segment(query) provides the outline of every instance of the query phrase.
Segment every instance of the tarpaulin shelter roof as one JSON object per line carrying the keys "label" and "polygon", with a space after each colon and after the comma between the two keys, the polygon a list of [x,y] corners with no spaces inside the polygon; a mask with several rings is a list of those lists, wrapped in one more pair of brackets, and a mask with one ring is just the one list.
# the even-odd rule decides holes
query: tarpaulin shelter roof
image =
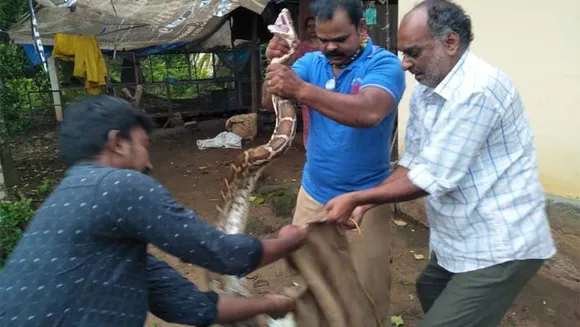
{"label": "tarpaulin shelter roof", "polygon": [[[95,35],[102,50],[118,50],[129,51],[153,46],[175,44],[185,42],[208,42],[213,46],[231,46],[231,37],[229,25],[225,25],[231,13],[238,8],[243,8],[260,15],[268,5],[268,0],[126,0],[107,1],[101,0],[37,0],[38,5],[35,10],[38,29],[43,45],[52,45],[55,33],[76,34],[88,34]],[[30,21],[30,17],[25,17],[7,31],[10,37],[16,44],[33,44]],[[67,7],[67,3],[74,3],[73,7]],[[251,30],[251,23],[246,26]]]}

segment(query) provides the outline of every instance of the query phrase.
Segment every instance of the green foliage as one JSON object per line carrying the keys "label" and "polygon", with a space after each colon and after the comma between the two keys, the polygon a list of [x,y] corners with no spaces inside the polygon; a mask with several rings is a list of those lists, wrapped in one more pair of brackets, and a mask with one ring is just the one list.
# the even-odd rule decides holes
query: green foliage
{"label": "green foliage", "polygon": [[268,44],[269,43],[264,43],[260,45],[260,52],[262,61],[261,64],[261,70],[262,80],[264,81],[266,78],[266,69],[268,64],[266,55],[266,51]]}
{"label": "green foliage", "polygon": [[26,56],[22,47],[17,45],[11,44],[0,44],[0,61],[3,65],[0,65],[0,76],[5,80],[14,78],[24,73],[24,71],[27,66],[27,61]]}
{"label": "green foliage", "polygon": [[53,191],[54,187],[58,182],[53,179],[44,179],[32,193],[38,194],[15,202],[6,200],[0,203],[0,271],[11,252],[17,244],[28,224],[33,217],[35,212],[35,208]]}
{"label": "green foliage", "polygon": [[[232,76],[231,71],[224,66],[219,64],[218,56],[210,53],[193,53],[189,54],[162,54],[147,56],[141,63],[141,67],[145,82],[152,83],[169,81],[170,83],[174,82],[206,79]],[[208,94],[213,90],[223,89],[226,85],[211,84],[210,86],[205,84],[177,84],[170,84],[171,94],[172,99],[191,99]],[[164,92],[161,96],[165,96]]]}
{"label": "green foliage", "polygon": [[40,197],[44,198],[46,197],[51,193],[53,189],[53,185],[55,182],[54,180],[48,179],[44,179],[41,183],[38,188],[38,193]]}
{"label": "green foliage", "polygon": [[[46,89],[49,83],[47,74],[38,67],[33,68],[29,67],[28,61],[23,49],[20,45],[10,44],[0,42],[0,108],[6,124],[6,129],[8,133],[13,133],[25,130],[30,124],[30,108],[39,109],[43,109],[46,105],[38,98],[38,94],[34,95],[29,92],[36,92],[42,89]],[[28,10],[28,0],[12,0],[10,1],[0,1],[0,27],[6,29],[19,21]]]}
{"label": "green foliage", "polygon": [[292,215],[298,192],[298,185],[290,185],[284,186],[266,191],[256,196],[252,196],[250,199],[254,204],[259,205],[266,203],[271,204],[272,209],[274,213],[277,217],[291,217]]}
{"label": "green foliage", "polygon": [[23,131],[30,125],[30,121],[29,116],[31,108],[39,109],[44,109],[44,104],[38,97],[34,97],[31,92],[37,92],[40,90],[48,88],[49,83],[47,74],[38,68],[32,68],[28,67],[27,58],[22,47],[18,45],[10,44],[0,44],[0,76],[4,88],[0,90],[0,106],[6,125],[7,133],[13,133]]}
{"label": "green foliage", "polygon": [[26,227],[34,215],[34,211],[31,204],[31,199],[23,199],[25,200],[13,201],[3,201],[0,205],[0,267],[3,267],[8,257],[20,239]]}
{"label": "green foliage", "polygon": [[47,78],[43,76],[43,71],[30,78],[23,76],[19,76],[6,80],[3,90],[0,95],[0,104],[6,125],[7,133],[15,133],[23,131],[31,125],[30,114],[32,109],[41,110],[47,109],[45,104],[36,92],[40,90],[48,88],[48,82]]}
{"label": "green foliage", "polygon": [[[52,96],[49,91],[51,89],[47,73],[42,70],[40,65],[33,67],[29,67],[29,62],[21,45],[8,44],[0,38],[0,112],[3,116],[7,132],[11,134],[24,131],[32,125],[33,112],[52,112]],[[150,84],[144,88],[144,97],[164,99],[167,95],[163,82],[168,82],[172,99],[179,100],[199,99],[203,103],[209,99],[213,91],[233,87],[233,83],[177,83],[183,81],[200,80],[227,77],[233,77],[233,72],[220,62],[219,56],[209,53],[194,53],[190,54],[161,54],[149,56],[142,60],[141,67],[145,83],[160,83],[155,85]],[[19,21],[28,10],[28,0],[0,0],[0,28],[7,28]],[[82,85],[82,81],[72,77],[73,63],[60,63],[59,68],[59,76],[61,84],[73,85],[77,84]],[[61,89],[61,99],[65,105],[87,95],[82,88],[76,89]],[[118,58],[114,60],[106,59],[109,73],[113,81],[121,81],[121,71],[120,62],[123,58]]]}
{"label": "green foliage", "polygon": [[403,316],[391,316],[391,323],[396,327],[402,326],[404,325],[404,321],[402,317]]}
{"label": "green foliage", "polygon": [[9,1],[0,1],[0,27],[5,28],[9,27],[18,21],[26,11],[28,2],[27,0],[11,0]]}

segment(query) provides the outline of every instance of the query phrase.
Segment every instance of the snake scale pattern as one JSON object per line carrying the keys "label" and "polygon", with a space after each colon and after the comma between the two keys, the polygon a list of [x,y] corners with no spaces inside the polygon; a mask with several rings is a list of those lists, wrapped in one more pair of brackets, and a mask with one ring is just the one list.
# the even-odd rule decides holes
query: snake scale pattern
{"label": "snake scale pattern", "polygon": [[[295,137],[297,120],[296,113],[297,106],[294,102],[272,94],[272,99],[276,120],[274,131],[268,143],[246,150],[239,155],[230,166],[229,174],[224,181],[225,187],[222,193],[222,203],[218,208],[217,228],[227,234],[245,233],[250,205],[250,195],[254,191],[256,183],[263,171],[272,161],[285,153],[290,147]],[[288,10],[284,8],[278,16],[275,24],[268,26],[269,31],[287,42],[290,48],[290,52],[281,57],[272,59],[272,63],[290,65],[291,58],[295,51],[298,39],[292,24],[292,19]],[[220,294],[226,294],[232,296],[247,297],[251,296],[245,278],[239,279],[234,276],[223,276],[207,272],[207,277],[210,289]],[[296,327],[292,313],[278,320],[265,316],[260,316],[247,321],[224,325],[224,327]]]}

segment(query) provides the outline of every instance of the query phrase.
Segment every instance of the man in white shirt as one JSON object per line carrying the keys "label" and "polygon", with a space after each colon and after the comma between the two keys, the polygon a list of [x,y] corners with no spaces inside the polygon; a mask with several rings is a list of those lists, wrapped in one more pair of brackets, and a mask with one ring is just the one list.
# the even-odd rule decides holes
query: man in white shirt
{"label": "man in white shirt", "polygon": [[425,314],[419,326],[467,327],[472,326],[490,327],[498,325],[521,289],[537,272],[545,260],[557,253],[545,211],[545,196],[539,180],[533,137],[520,95],[506,74],[475,56],[468,48],[473,38],[470,17],[457,5],[447,0],[427,0],[420,3],[404,17],[399,28],[398,47],[403,55],[403,68],[413,74],[419,83],[412,94],[404,153],[395,171],[380,186],[335,197],[326,206],[329,221],[334,221],[353,227],[352,218],[359,223],[364,212],[377,204],[405,201],[424,197],[430,226],[430,261],[417,280],[417,292]]}

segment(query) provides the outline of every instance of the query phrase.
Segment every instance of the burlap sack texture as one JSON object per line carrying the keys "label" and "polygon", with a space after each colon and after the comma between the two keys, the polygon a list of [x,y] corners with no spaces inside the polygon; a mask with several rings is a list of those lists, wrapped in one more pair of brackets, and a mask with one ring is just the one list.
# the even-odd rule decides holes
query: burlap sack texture
{"label": "burlap sack texture", "polygon": [[225,129],[230,132],[234,133],[238,135],[245,140],[251,140],[255,138],[257,134],[258,125],[257,122],[257,113],[250,113],[248,114],[242,114],[233,116],[228,119],[225,124]]}

